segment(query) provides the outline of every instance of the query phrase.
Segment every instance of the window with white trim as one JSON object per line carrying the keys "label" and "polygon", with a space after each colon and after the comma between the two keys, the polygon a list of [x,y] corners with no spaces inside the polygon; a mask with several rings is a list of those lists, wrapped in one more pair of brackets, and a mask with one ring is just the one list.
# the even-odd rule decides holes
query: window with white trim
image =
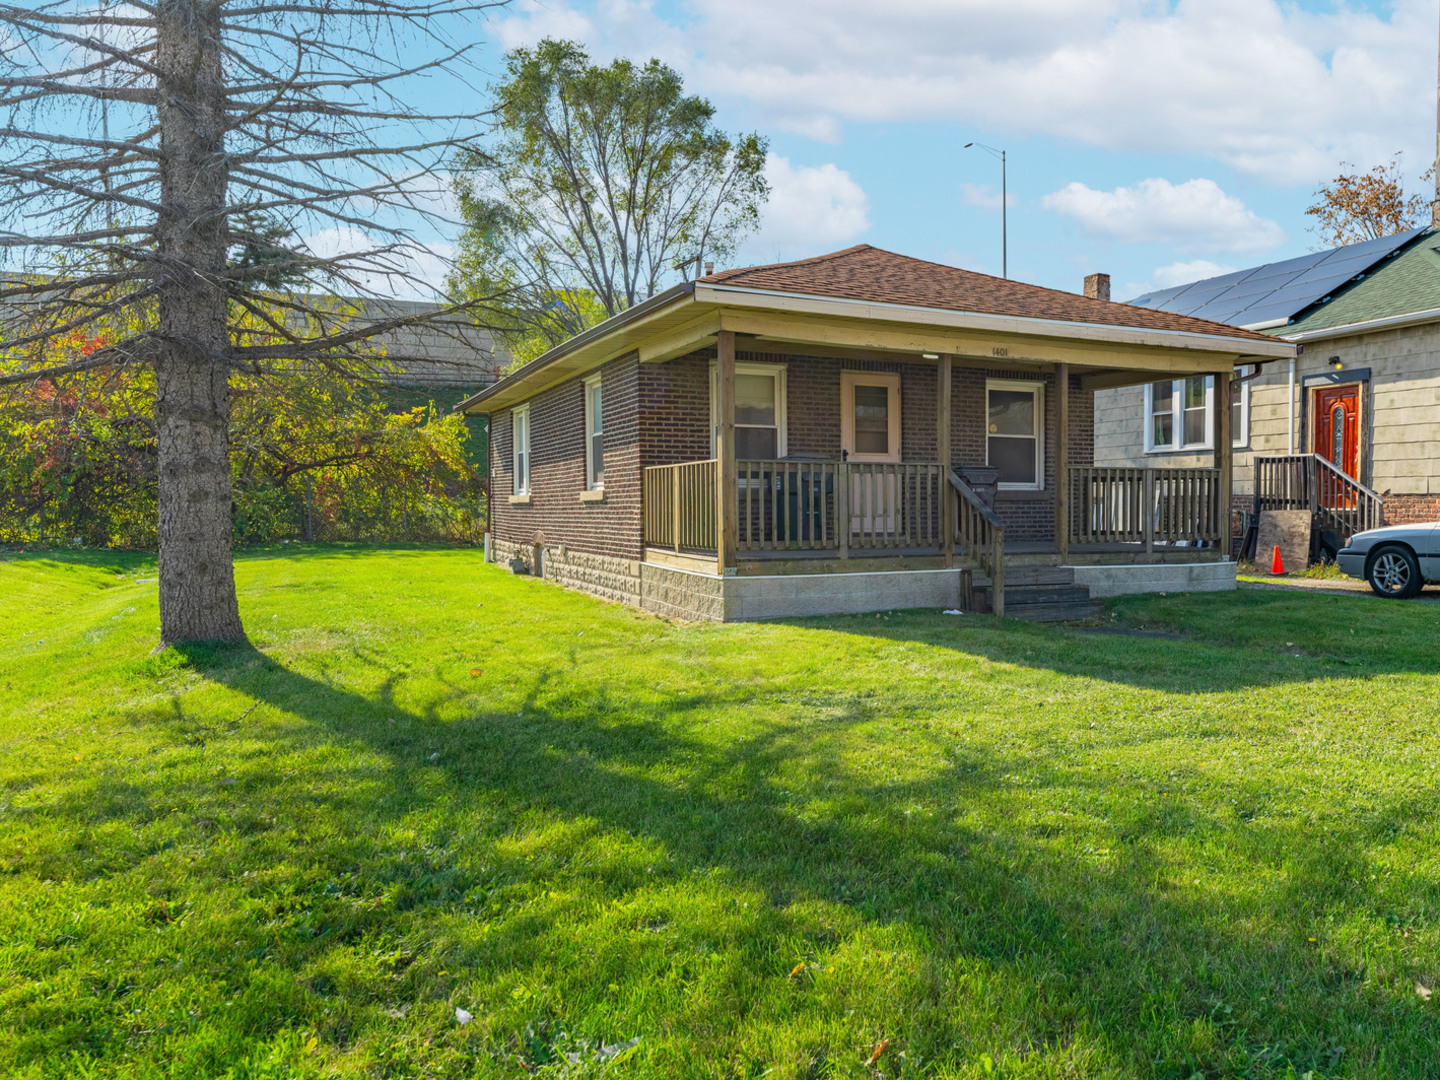
{"label": "window with white trim", "polygon": [[604,488],[603,431],[603,416],[601,390],[601,378],[598,374],[584,380],[586,451],[586,485],[589,490],[599,490]]}
{"label": "window with white trim", "polygon": [[[1184,379],[1147,384],[1145,390],[1145,451],[1152,452],[1213,450],[1214,376],[1197,375]],[[1254,370],[1250,365],[1237,368],[1230,384],[1232,446],[1242,447],[1248,444],[1249,384],[1237,381]]]}
{"label": "window with white trim", "polygon": [[1239,381],[1254,374],[1259,370],[1258,365],[1243,365],[1235,368],[1230,384],[1232,445],[1238,447],[1246,446],[1249,442],[1250,381]]}
{"label": "window with white trim", "polygon": [[[735,428],[736,458],[740,460],[766,460],[786,457],[787,451],[786,396],[786,365],[737,362],[735,366]],[[713,363],[711,369],[711,449],[714,454],[719,424],[718,399],[718,371]]]}
{"label": "window with white trim", "polygon": [[1004,490],[1043,490],[1043,427],[1044,423],[1043,382],[1022,380],[987,380],[987,464],[999,470],[998,487]]}
{"label": "window with white trim", "polygon": [[512,410],[512,472],[513,494],[518,495],[528,495],[530,491],[530,405],[521,405]]}

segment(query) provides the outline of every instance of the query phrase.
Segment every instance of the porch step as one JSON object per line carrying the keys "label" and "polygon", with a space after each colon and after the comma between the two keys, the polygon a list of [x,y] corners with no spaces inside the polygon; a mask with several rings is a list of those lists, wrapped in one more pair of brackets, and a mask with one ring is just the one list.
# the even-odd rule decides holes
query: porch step
{"label": "porch step", "polygon": [[1081,602],[1046,604],[1013,604],[1007,592],[1006,617],[1035,622],[1066,622],[1079,621],[1099,617],[1104,611],[1104,605],[1097,601],[1090,601],[1086,590],[1087,599]]}
{"label": "porch step", "polygon": [[1042,605],[1088,603],[1090,599],[1088,587],[1073,585],[1052,585],[1011,587],[1007,584],[1005,595],[1007,610],[1013,610],[1032,605]]}
{"label": "porch step", "polygon": [[[1096,617],[1104,611],[1104,605],[1090,599],[1088,587],[1074,584],[1074,569],[1055,566],[1025,566],[1013,567],[1006,565],[1005,605],[1007,616],[1037,622],[1075,621]],[[993,611],[993,587],[989,579],[982,579],[972,591],[972,608],[981,611]]]}
{"label": "porch step", "polygon": [[1038,586],[1072,585],[1074,581],[1073,568],[1057,566],[1007,566],[1005,576],[1007,589]]}

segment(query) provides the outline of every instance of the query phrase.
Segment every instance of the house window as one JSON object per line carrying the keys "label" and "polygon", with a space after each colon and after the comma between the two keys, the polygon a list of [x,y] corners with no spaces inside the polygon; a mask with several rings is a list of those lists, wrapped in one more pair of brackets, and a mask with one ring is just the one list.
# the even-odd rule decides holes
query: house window
{"label": "house window", "polygon": [[530,406],[524,405],[516,408],[512,411],[513,493],[517,495],[528,495],[530,491]]}
{"label": "house window", "polygon": [[1043,384],[1038,382],[989,380],[987,384],[987,464],[999,470],[999,488],[1011,490],[1041,490],[1043,486]]}
{"label": "house window", "polygon": [[1209,441],[1210,396],[1212,391],[1211,381],[1208,377],[1200,376],[1190,378],[1179,382],[1183,420],[1183,438],[1185,446],[1202,445]]}
{"label": "house window", "polygon": [[1147,448],[1168,448],[1174,444],[1174,401],[1173,384],[1169,381],[1153,384],[1147,391],[1147,413],[1149,418]]}
{"label": "house window", "polygon": [[604,485],[603,444],[603,417],[600,375],[584,380],[586,448],[586,483],[589,490],[601,490]]}
{"label": "house window", "polygon": [[1258,365],[1243,365],[1236,368],[1230,383],[1231,421],[1231,429],[1233,445],[1238,447],[1248,445],[1249,439],[1248,427],[1250,396],[1250,383],[1238,381],[1255,373],[1258,369]]}
{"label": "house window", "polygon": [[[1148,452],[1213,450],[1214,400],[1214,377],[1201,375],[1179,380],[1148,383],[1145,392],[1145,447]],[[1249,385],[1237,382],[1239,378],[1254,369],[1249,367],[1239,367],[1230,383],[1230,397],[1232,445],[1240,447],[1248,444]]]}
{"label": "house window", "polygon": [[[736,458],[740,460],[764,460],[782,458],[786,455],[786,370],[784,365],[737,363],[735,381],[735,428]],[[718,406],[718,373],[712,364],[711,377],[712,438],[711,445],[714,454],[719,423]]]}

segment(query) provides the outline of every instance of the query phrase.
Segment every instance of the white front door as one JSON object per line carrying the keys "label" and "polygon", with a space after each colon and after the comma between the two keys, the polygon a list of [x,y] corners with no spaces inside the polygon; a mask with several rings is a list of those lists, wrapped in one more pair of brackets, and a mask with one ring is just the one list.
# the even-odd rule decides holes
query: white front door
{"label": "white front door", "polygon": [[[900,378],[898,374],[845,371],[841,373],[842,416],[841,442],[848,463],[899,463],[901,459],[900,434]],[[849,472],[852,533],[864,535],[894,533],[898,498],[898,478],[894,471],[880,469],[851,468]]]}

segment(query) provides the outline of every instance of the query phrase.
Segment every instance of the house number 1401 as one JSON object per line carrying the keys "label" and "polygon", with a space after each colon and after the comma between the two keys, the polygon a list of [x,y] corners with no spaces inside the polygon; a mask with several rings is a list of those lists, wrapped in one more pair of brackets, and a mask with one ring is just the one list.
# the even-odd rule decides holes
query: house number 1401
{"label": "house number 1401", "polygon": [[992,347],[992,355],[996,357],[1008,357],[1008,348],[1004,347]]}

